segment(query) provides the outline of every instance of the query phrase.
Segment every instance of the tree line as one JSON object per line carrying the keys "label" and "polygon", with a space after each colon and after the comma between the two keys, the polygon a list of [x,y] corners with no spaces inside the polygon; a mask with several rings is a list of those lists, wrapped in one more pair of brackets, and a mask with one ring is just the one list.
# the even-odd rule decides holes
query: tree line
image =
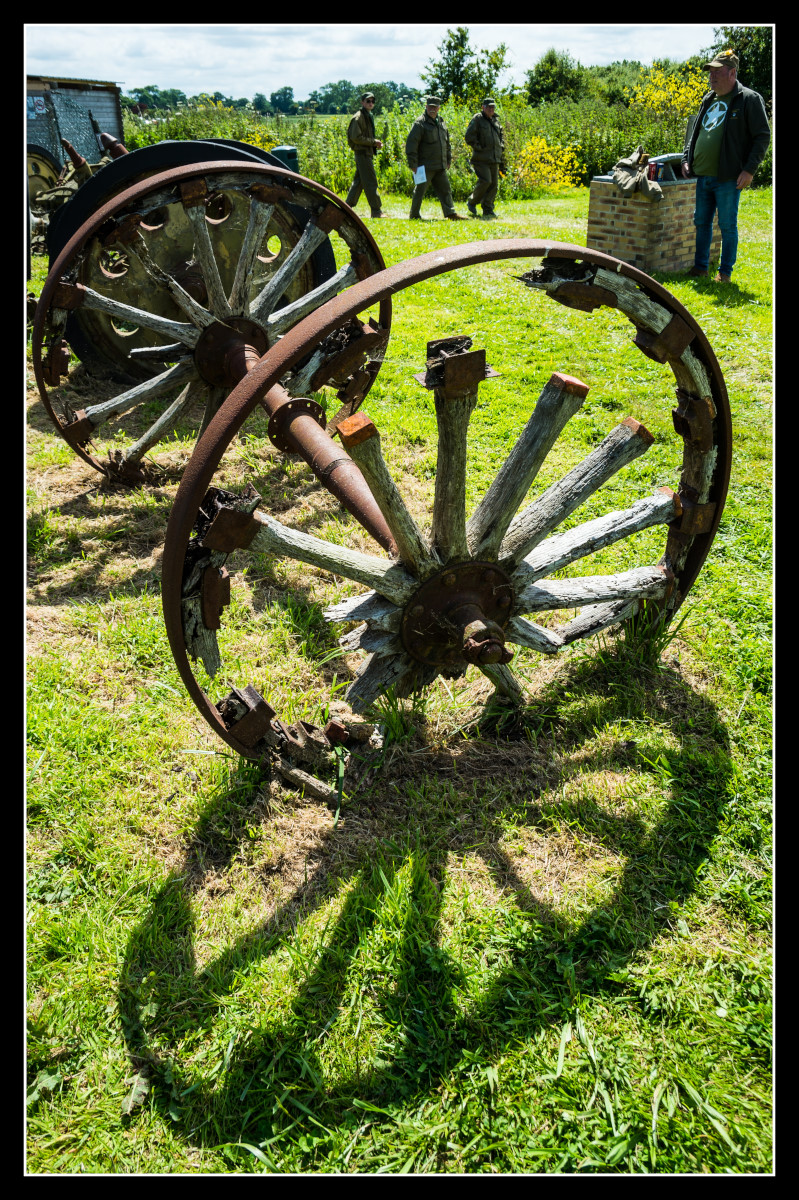
{"label": "tree line", "polygon": [[[631,93],[648,68],[636,60],[623,60],[603,66],[583,66],[567,52],[549,47],[527,72],[522,87],[504,87],[503,80],[509,69],[509,50],[505,42],[490,50],[473,47],[467,27],[448,30],[435,56],[419,74],[427,91],[440,94],[444,101],[452,98],[477,104],[489,93],[521,95],[533,108],[563,100],[591,100],[609,105],[628,106]],[[393,81],[357,83],[341,79],[316,89],[305,99],[295,98],[293,88],[286,85],[270,93],[235,99],[218,91],[190,97],[178,89],[161,89],[154,85],[131,89],[120,98],[124,107],[135,110],[166,110],[212,103],[265,115],[326,114],[356,112],[364,90],[375,93],[375,114],[392,111],[396,104],[403,111],[423,98],[424,91]],[[720,50],[731,47],[740,57],[739,76],[746,85],[763,95],[770,115],[772,102],[772,30],[770,26],[714,26],[715,43],[683,62],[666,58],[653,64],[676,77],[700,66]]]}

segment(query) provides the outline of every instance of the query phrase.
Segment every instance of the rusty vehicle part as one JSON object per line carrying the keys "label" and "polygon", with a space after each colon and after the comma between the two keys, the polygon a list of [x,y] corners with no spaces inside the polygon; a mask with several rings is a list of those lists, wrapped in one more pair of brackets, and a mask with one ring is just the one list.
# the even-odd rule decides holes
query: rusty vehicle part
{"label": "rusty vehicle part", "polygon": [[[303,563],[366,589],[326,608],[327,621],[356,626],[340,639],[341,648],[367,652],[345,697],[354,710],[363,711],[391,686],[401,697],[442,676],[456,678],[473,665],[515,703],[524,703],[523,681],[508,662],[527,650],[548,655],[630,618],[648,605],[668,621],[683,601],[709,551],[724,505],[732,460],[729,400],[718,361],[697,322],[665,288],[639,270],[602,253],[571,245],[519,239],[481,242],[440,250],[386,269],[331,300],[284,335],[240,382],[204,432],[184,473],[169,521],[163,563],[162,594],[166,625],[174,658],[193,701],[214,732],[244,757],[258,758],[269,747],[266,739],[239,736],[238,716],[199,684],[189,659],[200,659],[212,680],[222,664],[217,629],[202,625],[199,564],[221,568],[235,549],[239,566],[254,557]],[[272,516],[250,485],[244,500],[211,486],[227,447],[252,410],[266,398],[280,409],[277,382],[365,307],[446,272],[483,263],[541,258],[540,266],[516,276],[522,320],[534,328],[524,287],[573,309],[577,321],[606,303],[631,321],[637,334],[633,345],[673,374],[678,389],[673,432],[664,418],[660,435],[673,459],[654,491],[619,505],[611,497],[620,485],[619,471],[648,450],[656,439],[633,415],[621,420],[583,459],[526,502],[534,478],[585,401],[590,385],[570,375],[555,371],[524,411],[532,414],[470,519],[466,515],[467,427],[480,390],[482,406],[490,405],[496,371],[467,336],[428,342],[426,371],[415,377],[433,393],[439,449],[429,535],[409,510],[384,460],[376,426],[363,410],[339,424],[341,442],[363,477],[351,476],[348,506],[366,528],[375,527],[371,506],[378,506],[394,542],[383,555],[363,553],[290,527]],[[612,543],[626,568],[610,574],[592,574],[585,558]],[[644,565],[637,565],[642,532],[661,529],[661,554],[644,549]],[[575,526],[566,519],[587,502],[592,515]],[[601,489],[611,483],[602,498],[611,509],[596,517]],[[299,441],[317,427],[311,418]],[[557,624],[556,613],[578,610]]]}
{"label": "rusty vehicle part", "polygon": [[40,146],[33,144],[27,144],[27,171],[29,200],[31,204],[35,203],[40,194],[48,191],[57,185],[61,171],[62,165],[51,152]]}
{"label": "rusty vehicle part", "polygon": [[[84,461],[115,479],[135,481],[144,477],[155,446],[196,411],[203,429],[231,390],[275,343],[317,306],[384,267],[378,247],[362,222],[337,196],[302,176],[260,163],[222,160],[181,166],[134,184],[94,213],[63,248],[45,283],[34,323],[32,355],[40,395],[58,431]],[[281,399],[306,393],[311,376],[314,389],[335,385],[347,415],[357,408],[376,376],[389,331],[391,304],[385,297],[374,325],[354,319],[330,340],[313,347],[282,381]],[[73,350],[82,353],[72,334],[79,328],[111,360],[121,361],[134,384],[118,383],[109,398],[86,408],[79,423],[70,406],[49,389],[44,367],[50,347],[66,334]],[[113,424],[114,438],[103,458],[92,450],[98,429]],[[344,265],[336,272],[332,238],[343,249]],[[326,247],[322,280],[313,257]]]}

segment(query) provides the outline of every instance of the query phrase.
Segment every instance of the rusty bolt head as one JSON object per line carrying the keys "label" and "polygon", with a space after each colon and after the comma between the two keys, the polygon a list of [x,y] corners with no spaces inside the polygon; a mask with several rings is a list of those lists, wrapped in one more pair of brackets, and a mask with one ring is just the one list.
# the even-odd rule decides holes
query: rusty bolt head
{"label": "rusty bolt head", "polygon": [[417,618],[424,614],[425,609],[423,604],[417,604],[412,607],[410,615]]}
{"label": "rusty bolt head", "polygon": [[444,586],[450,587],[454,585],[456,581],[456,575],[451,572],[443,576],[442,581]]}

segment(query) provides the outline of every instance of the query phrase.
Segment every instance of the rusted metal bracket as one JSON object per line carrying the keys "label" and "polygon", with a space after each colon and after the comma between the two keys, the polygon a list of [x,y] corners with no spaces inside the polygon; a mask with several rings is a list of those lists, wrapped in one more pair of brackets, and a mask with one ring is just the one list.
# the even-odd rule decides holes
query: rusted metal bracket
{"label": "rusted metal bracket", "polygon": [[313,219],[314,223],[321,232],[328,233],[339,228],[346,218],[346,212],[329,202]]}
{"label": "rusted metal bracket", "polygon": [[680,507],[679,518],[669,525],[669,541],[674,540],[679,546],[699,535],[708,533],[712,529],[717,506],[715,502],[697,503],[697,493],[692,489],[681,489],[677,497]]}
{"label": "rusted metal bracket", "polygon": [[113,220],[106,223],[99,232],[99,238],[104,248],[116,245],[127,245],[132,243],[138,238],[142,218],[140,213],[129,213],[117,220]]}
{"label": "rusted metal bracket", "polygon": [[91,441],[95,428],[87,416],[85,410],[78,410],[73,421],[66,425],[61,425],[61,435],[73,449],[84,446]]}
{"label": "rusted metal bracket", "polygon": [[58,387],[61,375],[68,374],[70,354],[70,347],[62,338],[58,337],[52,342],[42,363],[42,370],[45,383],[51,387]]}
{"label": "rusted metal bracket", "polygon": [[251,514],[226,507],[221,507],[200,542],[203,547],[212,550],[229,554],[235,550],[247,548],[260,528],[258,521]]}
{"label": "rusted metal bracket", "polygon": [[182,203],[184,208],[200,206],[204,205],[208,196],[208,189],[204,178],[200,178],[179,182],[179,189]]}
{"label": "rusted metal bracket", "polygon": [[277,714],[251,684],[242,689],[234,688],[229,695],[216,706],[218,711],[231,735],[247,748],[251,748],[265,737],[274,745],[274,735],[271,723]]}
{"label": "rusted metal bracket", "polygon": [[485,349],[471,351],[472,338],[459,335],[427,342],[427,370],[413,377],[429,390],[440,390],[449,399],[472,393],[483,380],[498,377],[499,373],[486,364]]}
{"label": "rusted metal bracket", "polygon": [[548,297],[570,308],[586,312],[590,312],[601,306],[618,307],[618,297],[608,289],[588,283],[571,280],[563,283],[555,290],[548,291]]}
{"label": "rusted metal bracket", "polygon": [[249,188],[250,194],[259,201],[266,204],[276,204],[290,202],[294,200],[294,194],[288,187],[275,185],[254,183]]}
{"label": "rusted metal bracket", "polygon": [[[374,358],[383,351],[388,341],[389,331],[381,328],[370,318],[368,325],[355,321],[334,333],[327,340],[333,357],[328,358],[310,380],[309,390],[314,391],[326,384],[334,386],[346,384],[350,377],[365,365],[367,359]],[[335,345],[342,342],[340,349],[336,350]]]}
{"label": "rusted metal bracket", "polygon": [[230,604],[231,594],[229,573],[225,567],[208,566],[203,573],[201,587],[201,610],[203,623],[207,629],[214,630],[221,628],[221,616],[224,609]]}
{"label": "rusted metal bracket", "polygon": [[695,336],[695,331],[677,314],[673,314],[669,322],[658,335],[643,327],[639,326],[633,342],[647,357],[661,364],[673,359],[678,360]]}
{"label": "rusted metal bracket", "polygon": [[59,282],[54,289],[52,303],[53,308],[71,311],[80,307],[85,303],[86,289],[84,285],[77,283],[71,283]]}
{"label": "rusted metal bracket", "polygon": [[671,412],[675,431],[704,454],[713,447],[713,421],[714,413],[711,398],[697,396],[678,388],[676,392],[679,407]]}

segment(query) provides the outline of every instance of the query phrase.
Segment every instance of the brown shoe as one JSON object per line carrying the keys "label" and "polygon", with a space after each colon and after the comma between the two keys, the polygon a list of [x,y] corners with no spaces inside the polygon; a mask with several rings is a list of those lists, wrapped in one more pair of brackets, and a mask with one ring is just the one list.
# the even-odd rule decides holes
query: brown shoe
{"label": "brown shoe", "polygon": [[446,219],[455,220],[467,220],[468,218],[456,213],[451,214],[446,214]]}
{"label": "brown shoe", "polygon": [[371,219],[387,218],[388,214],[382,212],[374,213],[370,214]]}
{"label": "brown shoe", "polygon": [[702,277],[709,277],[709,268],[702,268],[696,265],[691,267],[688,273],[689,276]]}
{"label": "brown shoe", "polygon": [[731,277],[718,272],[714,277],[713,281],[717,283],[723,283],[727,284],[731,283]]}

